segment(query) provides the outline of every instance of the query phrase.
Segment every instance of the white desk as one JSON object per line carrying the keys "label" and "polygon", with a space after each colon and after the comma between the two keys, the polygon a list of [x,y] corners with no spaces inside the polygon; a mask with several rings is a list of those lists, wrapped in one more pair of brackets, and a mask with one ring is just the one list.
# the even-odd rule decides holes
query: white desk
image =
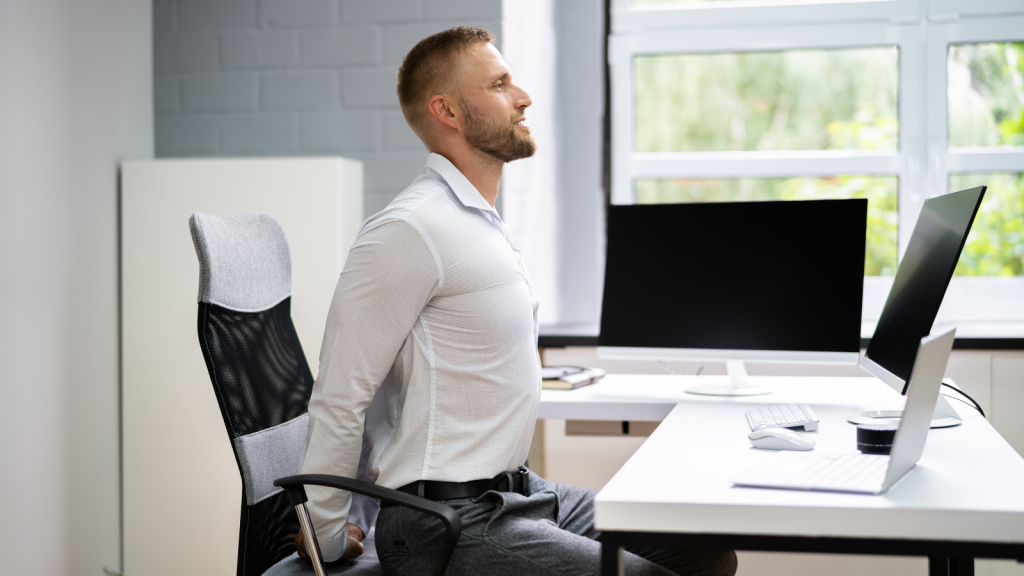
{"label": "white desk", "polygon": [[762,396],[727,398],[686,394],[684,388],[697,384],[728,383],[728,376],[644,375],[609,374],[598,383],[571,391],[543,390],[537,419],[663,421],[679,403],[702,405],[740,404],[748,407],[753,404],[766,405],[785,403],[812,403],[828,404],[837,402],[836,389],[862,390],[864,407],[877,408],[877,402],[901,402],[899,397],[879,389],[875,378],[825,377],[750,377],[752,382],[763,383],[776,389],[774,393]]}
{"label": "white desk", "polygon": [[685,395],[681,390],[693,377],[611,375],[601,384],[566,393],[544,391],[539,417],[624,420],[664,420],[657,430],[597,496],[595,515],[605,548],[603,574],[619,573],[617,555],[622,546],[689,546],[734,549],[930,556],[931,574],[973,574],[973,557],[1024,559],[1024,460],[972,409],[957,406],[965,422],[954,428],[932,430],[919,465],[884,495],[871,496],[731,487],[730,479],[774,453],[750,448],[743,413],[751,405],[802,402],[812,405],[822,424],[815,438],[822,451],[855,451],[855,428],[844,421],[849,414],[869,408],[899,408],[904,398],[873,378],[756,378],[757,382],[775,387],[775,394],[751,398],[716,398]]}

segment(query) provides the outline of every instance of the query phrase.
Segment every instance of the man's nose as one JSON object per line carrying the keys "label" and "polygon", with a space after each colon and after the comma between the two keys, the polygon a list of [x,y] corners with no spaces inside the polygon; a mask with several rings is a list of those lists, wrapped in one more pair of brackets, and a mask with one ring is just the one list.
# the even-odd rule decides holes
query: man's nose
{"label": "man's nose", "polygon": [[518,108],[522,108],[524,109],[532,105],[532,100],[529,95],[524,89],[518,87],[518,93],[517,98],[514,105]]}

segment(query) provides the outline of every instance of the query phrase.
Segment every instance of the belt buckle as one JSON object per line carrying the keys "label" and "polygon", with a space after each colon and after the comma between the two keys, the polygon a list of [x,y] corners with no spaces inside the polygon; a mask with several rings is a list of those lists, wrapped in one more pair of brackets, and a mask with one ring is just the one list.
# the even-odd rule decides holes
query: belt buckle
{"label": "belt buckle", "polygon": [[521,466],[515,470],[503,472],[501,479],[494,485],[494,489],[500,492],[513,492],[525,495],[526,489],[528,483],[529,471],[525,466]]}
{"label": "belt buckle", "polygon": [[526,488],[528,484],[529,470],[524,466],[520,466],[517,470],[507,473],[510,481],[510,490],[525,496]]}

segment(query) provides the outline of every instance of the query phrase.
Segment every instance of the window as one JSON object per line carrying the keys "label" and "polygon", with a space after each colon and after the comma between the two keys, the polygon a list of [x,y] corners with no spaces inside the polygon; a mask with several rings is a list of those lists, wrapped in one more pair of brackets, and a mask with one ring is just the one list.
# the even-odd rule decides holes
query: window
{"label": "window", "polygon": [[1024,147],[1024,43],[999,42],[995,43],[951,44],[948,51],[947,72],[948,121],[949,143],[950,147]]}
{"label": "window", "polygon": [[[895,269],[925,199],[983,183],[989,187],[940,315],[943,320],[1024,321],[1024,4],[992,0],[865,1],[763,0],[612,0],[612,26],[609,47],[612,125],[612,202],[617,204],[766,199],[867,198],[869,202],[864,315],[866,336],[882,309]],[[1007,11],[1018,15],[991,17]]]}
{"label": "window", "polygon": [[765,52],[729,52],[713,54],[677,54],[637,55],[633,60],[636,138],[634,152],[886,149],[898,149],[898,50],[893,47],[872,48]]}

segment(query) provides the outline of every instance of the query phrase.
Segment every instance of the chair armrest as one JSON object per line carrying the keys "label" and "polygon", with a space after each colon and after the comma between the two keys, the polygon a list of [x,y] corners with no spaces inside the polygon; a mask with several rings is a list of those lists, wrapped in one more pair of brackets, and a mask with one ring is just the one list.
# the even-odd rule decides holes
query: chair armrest
{"label": "chair armrest", "polygon": [[[305,504],[308,500],[305,490],[306,485],[324,486],[361,494],[386,502],[419,511],[438,518],[445,527],[446,535],[439,561],[433,573],[434,576],[443,576],[461,534],[461,519],[455,510],[449,506],[423,498],[354,479],[331,475],[319,474],[303,474],[276,479],[274,485],[283,488],[286,492],[292,505],[296,507],[302,521]],[[312,546],[317,546],[315,538],[309,538],[312,534],[306,534]],[[319,554],[317,550],[317,560],[313,563],[319,562]],[[303,511],[298,511],[299,506]]]}

